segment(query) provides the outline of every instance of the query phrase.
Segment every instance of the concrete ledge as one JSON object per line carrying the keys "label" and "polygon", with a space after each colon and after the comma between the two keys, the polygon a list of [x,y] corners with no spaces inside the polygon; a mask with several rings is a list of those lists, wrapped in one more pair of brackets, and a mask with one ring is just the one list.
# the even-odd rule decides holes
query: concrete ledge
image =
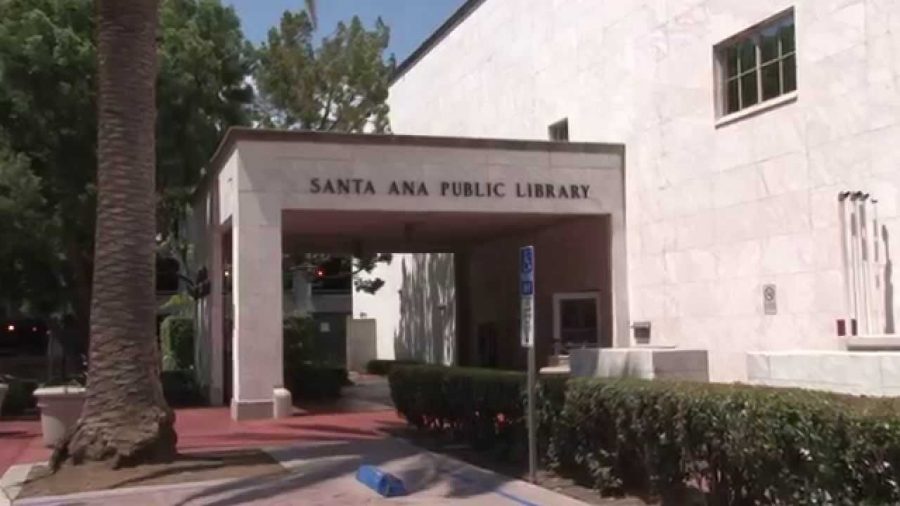
{"label": "concrete ledge", "polygon": [[751,384],[782,387],[804,388],[848,394],[874,396],[900,396],[900,351],[801,351],[753,352],[747,354],[748,379]]}
{"label": "concrete ledge", "polygon": [[245,401],[240,401],[233,399],[231,405],[231,418],[237,421],[265,419],[271,419],[274,415],[274,402],[271,400]]}
{"label": "concrete ledge", "polygon": [[847,350],[852,351],[900,351],[900,335],[884,335],[880,336],[854,336],[845,338],[844,343]]}
{"label": "concrete ledge", "polygon": [[678,380],[709,381],[707,350],[641,346],[637,348],[613,348],[572,350],[570,358],[572,376],[612,378],[671,379]]}

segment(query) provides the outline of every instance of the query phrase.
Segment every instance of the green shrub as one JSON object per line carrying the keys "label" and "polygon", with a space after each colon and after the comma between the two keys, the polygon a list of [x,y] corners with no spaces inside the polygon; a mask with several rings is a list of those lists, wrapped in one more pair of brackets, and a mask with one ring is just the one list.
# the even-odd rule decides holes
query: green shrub
{"label": "green shrub", "polygon": [[321,359],[321,350],[316,350],[315,325],[313,319],[301,317],[289,317],[284,319],[283,335],[284,385],[291,393],[294,400],[326,400],[338,398],[341,393],[341,388],[349,383],[347,368],[340,365],[327,363]]}
{"label": "green shrub", "polygon": [[20,415],[29,410],[36,408],[36,400],[32,394],[38,386],[38,382],[30,380],[10,378],[10,379],[1,380],[8,383],[8,390],[0,410],[0,414],[10,416]]}
{"label": "green shrub", "polygon": [[410,359],[399,359],[395,360],[381,359],[374,359],[367,362],[366,367],[366,373],[374,375],[385,376],[389,374],[392,368],[399,365],[418,365],[423,362]]}
{"label": "green shrub", "polygon": [[168,404],[173,407],[181,407],[206,405],[206,397],[196,380],[192,371],[186,370],[174,370],[172,371],[163,371],[160,376],[163,389],[164,396]]}
{"label": "green shrub", "polygon": [[176,316],[168,316],[163,320],[160,330],[164,370],[190,370],[194,364],[194,319]]}
{"label": "green shrub", "polygon": [[[708,491],[709,504],[898,504],[900,495],[900,400],[859,398],[803,390],[762,388],[746,386],[643,381],[542,378],[538,389],[539,451],[544,462],[560,473],[608,492],[636,490],[647,493],[666,493],[689,483]],[[475,447],[513,447],[524,442],[523,397],[525,374],[433,366],[406,366],[394,368],[390,375],[391,394],[398,411],[413,425],[426,430],[452,433]]]}
{"label": "green shrub", "polygon": [[[522,372],[474,368],[459,368],[434,365],[394,366],[389,375],[392,400],[397,410],[413,425],[421,429],[449,434],[456,439],[466,442],[479,449],[492,449],[499,457],[520,456],[525,450],[525,420],[524,399],[527,376]],[[539,383],[537,406],[538,418],[557,416],[560,409],[550,406],[551,399],[563,399],[565,381],[552,377],[543,377]],[[541,437],[547,441],[550,435],[541,433]]]}
{"label": "green shrub", "polygon": [[336,366],[302,363],[292,366],[285,374],[285,386],[291,393],[293,398],[299,400],[328,400],[338,398],[341,393],[341,388],[349,383],[347,368]]}

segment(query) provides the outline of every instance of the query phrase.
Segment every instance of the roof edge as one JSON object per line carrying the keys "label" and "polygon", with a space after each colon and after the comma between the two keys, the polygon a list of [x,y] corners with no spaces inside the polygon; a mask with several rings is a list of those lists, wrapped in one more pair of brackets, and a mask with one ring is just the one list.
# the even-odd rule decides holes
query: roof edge
{"label": "roof edge", "polygon": [[261,142],[321,142],[359,145],[404,146],[422,146],[444,148],[494,149],[507,150],[607,154],[614,154],[624,157],[625,145],[620,143],[570,142],[558,142],[542,140],[525,140],[490,138],[383,134],[359,134],[298,130],[261,129],[249,127],[234,126],[228,129],[216,150],[205,167],[206,171],[195,189],[195,194],[206,186],[213,173],[217,172],[234,151],[238,142],[242,141]]}
{"label": "roof edge", "polygon": [[485,2],[485,0],[466,0],[458,9],[406,58],[399,64],[389,79],[389,86],[393,84],[402,77],[434,48],[440,42],[469,16],[473,12]]}

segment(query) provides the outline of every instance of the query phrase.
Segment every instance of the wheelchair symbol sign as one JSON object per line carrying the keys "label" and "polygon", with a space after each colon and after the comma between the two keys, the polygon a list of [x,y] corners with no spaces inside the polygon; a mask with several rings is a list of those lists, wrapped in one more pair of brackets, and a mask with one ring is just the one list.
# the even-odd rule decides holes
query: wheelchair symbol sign
{"label": "wheelchair symbol sign", "polygon": [[534,267],[534,250],[532,246],[528,246],[521,248],[520,261],[520,271],[523,276],[527,274],[533,273]]}

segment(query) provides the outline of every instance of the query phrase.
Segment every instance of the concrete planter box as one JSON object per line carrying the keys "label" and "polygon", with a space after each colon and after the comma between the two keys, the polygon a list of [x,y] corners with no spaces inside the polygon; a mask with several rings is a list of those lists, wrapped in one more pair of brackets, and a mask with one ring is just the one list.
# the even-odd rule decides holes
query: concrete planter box
{"label": "concrete planter box", "polygon": [[749,352],[747,356],[748,379],[751,384],[780,387],[801,388],[856,395],[900,397],[900,351],[844,351],[798,350],[791,351]]}
{"label": "concrete planter box", "polygon": [[7,384],[1,383],[0,384],[0,414],[2,414],[3,410],[2,408],[5,397],[8,391],[9,387]]}
{"label": "concrete planter box", "polygon": [[35,390],[34,395],[37,400],[37,405],[41,413],[41,425],[44,445],[48,447],[52,447],[65,436],[66,432],[76,423],[81,414],[85,396],[85,388],[76,386],[56,386],[52,387],[45,387]]}
{"label": "concrete planter box", "polygon": [[579,349],[571,351],[570,362],[572,376],[611,378],[670,379],[674,380],[709,381],[707,350],[652,347],[626,348]]}

